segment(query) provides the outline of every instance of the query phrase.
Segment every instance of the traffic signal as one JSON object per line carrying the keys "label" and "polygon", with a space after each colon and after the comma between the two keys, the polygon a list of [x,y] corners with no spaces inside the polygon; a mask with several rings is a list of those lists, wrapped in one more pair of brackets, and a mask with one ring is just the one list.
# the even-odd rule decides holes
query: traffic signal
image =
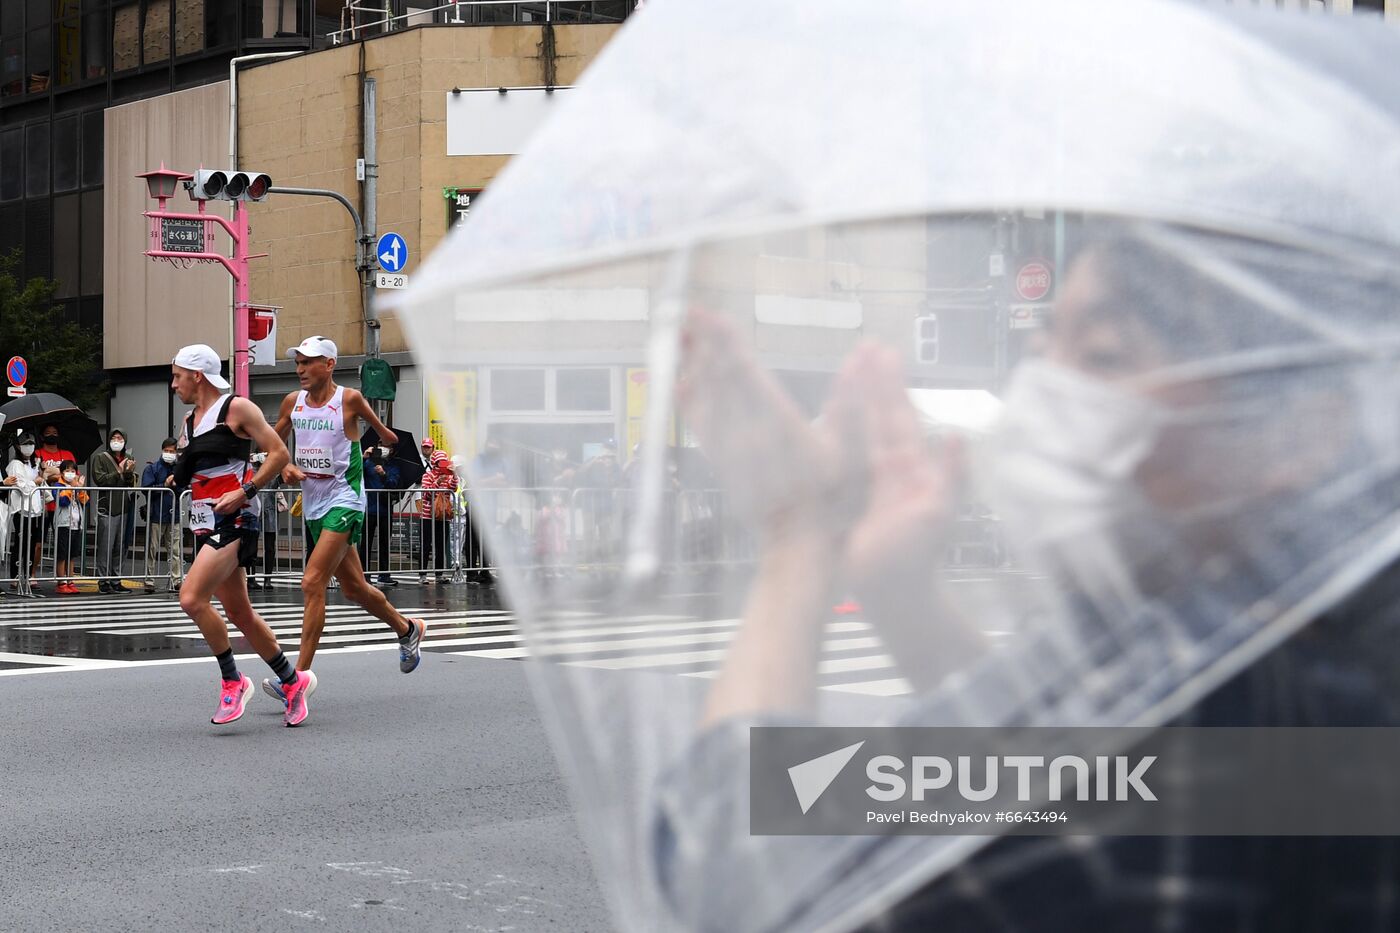
{"label": "traffic signal", "polygon": [[270,177],[264,173],[211,170],[199,170],[188,184],[191,198],[197,200],[253,201],[260,202],[266,199],[272,185]]}

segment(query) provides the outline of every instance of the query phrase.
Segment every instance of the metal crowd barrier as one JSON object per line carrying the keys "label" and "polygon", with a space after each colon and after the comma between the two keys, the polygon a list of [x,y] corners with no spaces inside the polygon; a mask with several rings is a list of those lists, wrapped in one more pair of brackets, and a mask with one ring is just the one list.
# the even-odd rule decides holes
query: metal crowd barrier
{"label": "metal crowd barrier", "polygon": [[162,535],[162,523],[149,521],[158,510],[170,515],[175,505],[175,493],[170,489],[47,485],[39,490],[43,508],[36,513],[20,504],[24,494],[11,490],[10,527],[4,530],[2,577],[19,595],[31,595],[47,586],[60,593],[75,591],[78,584],[96,584],[99,589],[126,588],[125,582],[153,590],[156,575],[168,575],[171,580],[179,580],[179,555],[172,560],[168,544],[173,536]]}
{"label": "metal crowd barrier", "polygon": [[[614,571],[621,565],[635,512],[630,488],[547,487],[444,490],[412,488],[367,490],[366,519],[358,549],[367,577],[376,585],[485,583],[502,559],[544,578]],[[57,534],[59,510],[25,511],[18,490],[0,490],[0,497],[10,496],[10,528],[4,529],[0,580],[20,595],[76,585],[173,592],[178,588],[197,546],[189,525],[189,492],[176,496],[173,490],[84,487],[61,491],[65,499],[84,492],[89,500],[73,513],[70,503],[61,514],[67,525]],[[665,495],[659,539],[664,567],[697,570],[752,562],[758,554],[741,516],[728,515],[724,494],[714,489],[673,489]],[[284,487],[261,492],[262,514],[257,554],[247,570],[252,588],[301,581],[310,549],[304,512],[298,507],[299,489]],[[963,515],[954,525],[944,566],[1007,566],[996,517]],[[166,523],[153,520],[158,512],[171,517]]]}

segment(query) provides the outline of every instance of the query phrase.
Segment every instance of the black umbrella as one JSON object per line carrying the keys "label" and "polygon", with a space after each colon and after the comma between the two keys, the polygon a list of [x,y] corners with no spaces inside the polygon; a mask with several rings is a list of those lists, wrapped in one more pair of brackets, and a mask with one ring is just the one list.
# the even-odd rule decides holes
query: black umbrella
{"label": "black umbrella", "polygon": [[[401,483],[405,488],[418,485],[425,470],[418,448],[417,442],[412,432],[390,425],[398,439],[396,444],[392,447],[389,459],[396,461],[400,469]],[[373,428],[367,428],[361,439],[362,452],[373,446],[380,446],[379,436]]]}
{"label": "black umbrella", "polygon": [[28,431],[37,435],[43,425],[53,423],[58,427],[60,435],[59,448],[71,451],[79,464],[85,463],[89,456],[103,444],[98,424],[73,403],[60,395],[40,392],[30,394],[0,406],[0,415],[4,416],[3,426],[14,432]]}

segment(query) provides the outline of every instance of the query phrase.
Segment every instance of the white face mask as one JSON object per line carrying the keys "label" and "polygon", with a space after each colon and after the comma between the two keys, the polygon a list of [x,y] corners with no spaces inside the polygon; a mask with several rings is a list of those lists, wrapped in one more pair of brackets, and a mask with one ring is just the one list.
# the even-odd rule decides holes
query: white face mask
{"label": "white face mask", "polygon": [[1069,368],[1038,359],[1024,362],[1015,369],[1004,393],[1004,408],[994,436],[987,447],[988,462],[972,474],[986,477],[991,484],[990,495],[999,508],[1025,522],[1022,531],[1038,538],[1053,538],[1093,523],[1104,515],[1140,501],[1133,475],[1156,446],[1162,428],[1171,420],[1164,408],[1155,402]]}
{"label": "white face mask", "polygon": [[77,478],[77,473],[71,471],[63,473],[64,480],[70,483],[76,482]]}
{"label": "white face mask", "polygon": [[109,446],[112,452],[118,453],[123,451],[125,446],[124,441],[118,440],[114,440],[110,442]]}
{"label": "white face mask", "polygon": [[170,452],[163,452],[161,456],[162,460],[168,464],[172,464],[176,462],[177,458],[177,454]]}
{"label": "white face mask", "polygon": [[27,458],[33,455],[36,447],[32,444],[26,444],[19,447],[20,452],[23,457]]}

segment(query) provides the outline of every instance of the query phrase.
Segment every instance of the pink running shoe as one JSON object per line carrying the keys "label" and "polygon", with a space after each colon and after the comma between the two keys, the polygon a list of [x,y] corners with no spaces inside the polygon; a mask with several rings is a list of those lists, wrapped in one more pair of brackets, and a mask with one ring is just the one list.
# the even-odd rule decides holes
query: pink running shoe
{"label": "pink running shoe", "polygon": [[221,725],[231,723],[241,718],[253,693],[254,687],[252,679],[245,675],[240,675],[240,681],[222,681],[219,705],[210,723]]}
{"label": "pink running shoe", "polygon": [[292,683],[282,685],[282,690],[287,704],[284,721],[287,726],[297,726],[307,718],[308,713],[307,698],[310,692],[312,678],[309,672],[299,671],[297,675],[297,680]]}

